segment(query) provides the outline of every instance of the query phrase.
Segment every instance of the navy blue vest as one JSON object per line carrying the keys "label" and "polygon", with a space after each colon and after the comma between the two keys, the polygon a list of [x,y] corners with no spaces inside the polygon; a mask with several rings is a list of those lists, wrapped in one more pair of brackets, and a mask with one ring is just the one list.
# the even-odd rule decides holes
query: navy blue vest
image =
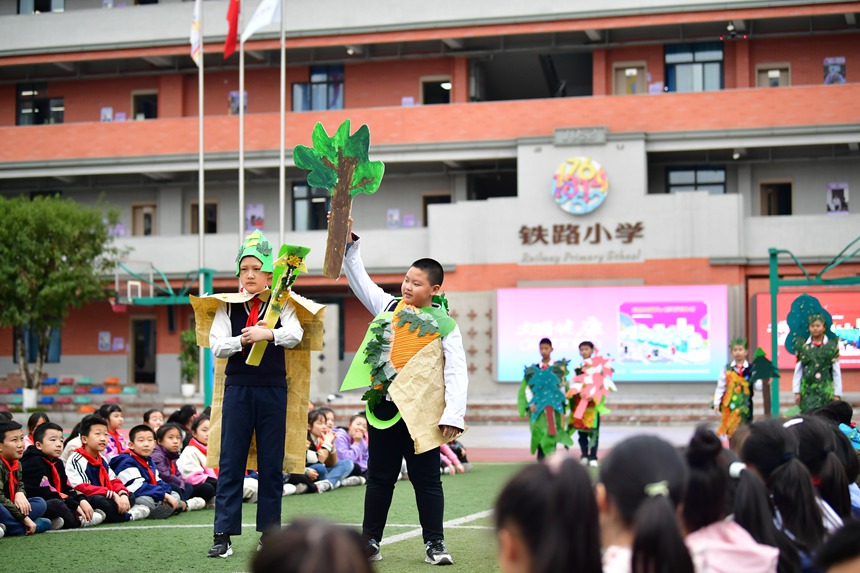
{"label": "navy blue vest", "polygon": [[[250,366],[245,363],[246,358],[251,346],[244,347],[245,351],[229,356],[225,371],[226,377],[225,386],[237,385],[246,386],[286,386],[286,378],[284,349],[269,341],[259,366]],[[231,322],[233,336],[239,336],[247,321],[248,312],[244,303],[228,303],[228,311]],[[263,317],[268,303],[263,303],[259,311],[259,317]],[[275,326],[276,329],[281,326],[280,319]]]}

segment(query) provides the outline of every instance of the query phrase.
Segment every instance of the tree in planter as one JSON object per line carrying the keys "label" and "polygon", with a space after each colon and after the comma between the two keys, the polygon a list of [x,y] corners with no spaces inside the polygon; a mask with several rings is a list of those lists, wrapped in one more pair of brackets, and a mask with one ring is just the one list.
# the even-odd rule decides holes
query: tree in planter
{"label": "tree in planter", "polygon": [[183,384],[195,384],[198,375],[199,367],[199,348],[197,344],[196,333],[195,329],[189,329],[184,331],[180,335],[180,351],[178,358],[180,365],[180,373]]}
{"label": "tree in planter", "polygon": [[[109,229],[118,221],[118,213],[110,209],[83,206],[71,200],[57,197],[37,197],[32,200],[21,195],[16,198],[0,198],[0,327],[12,328],[16,342],[19,373],[25,388],[39,389],[52,331],[60,326],[72,309],[107,297],[103,278],[111,273],[114,259],[120,256]],[[28,362],[26,339],[28,333],[37,346],[36,360],[32,369]]]}
{"label": "tree in planter", "polygon": [[312,134],[313,148],[300,145],[295,147],[293,157],[297,167],[310,171],[306,180],[311,187],[324,188],[332,192],[331,212],[324,263],[323,276],[334,279],[339,278],[348,238],[348,222],[352,198],[359,193],[372,194],[379,188],[384,172],[384,164],[380,161],[369,161],[368,154],[370,133],[367,125],[362,125],[354,134],[350,135],[350,120],[344,120],[333,137],[329,137],[321,123],[317,123]]}

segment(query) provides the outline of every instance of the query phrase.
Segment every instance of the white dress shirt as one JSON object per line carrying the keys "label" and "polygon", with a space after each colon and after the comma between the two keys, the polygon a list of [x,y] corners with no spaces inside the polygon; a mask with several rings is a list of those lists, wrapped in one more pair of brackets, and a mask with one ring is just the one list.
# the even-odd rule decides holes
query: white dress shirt
{"label": "white dress shirt", "polygon": [[[210,330],[210,347],[214,355],[219,358],[226,358],[242,351],[241,335],[233,336],[232,327],[229,311],[230,305],[225,302],[220,302]],[[288,303],[284,305],[280,315],[281,327],[272,329],[274,337],[274,345],[283,347],[290,348],[295,346],[302,340],[303,330],[297,316],[293,305]],[[247,311],[253,298],[245,302]],[[264,313],[260,313],[261,321]],[[270,295],[271,291],[265,290]]]}

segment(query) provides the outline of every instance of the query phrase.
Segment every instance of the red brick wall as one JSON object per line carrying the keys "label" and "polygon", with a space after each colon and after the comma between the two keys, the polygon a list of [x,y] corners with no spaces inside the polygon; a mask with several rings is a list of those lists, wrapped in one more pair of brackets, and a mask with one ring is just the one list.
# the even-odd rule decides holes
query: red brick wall
{"label": "red brick wall", "polygon": [[421,102],[420,78],[424,76],[451,76],[453,83],[454,58],[440,58],[438,59],[375,62],[351,64],[345,68],[345,108],[363,108],[387,106],[400,106],[402,97],[412,96],[416,104]]}
{"label": "red brick wall", "polygon": [[829,36],[803,37],[784,39],[760,40],[750,43],[750,85],[755,87],[755,68],[757,64],[790,62],[791,66],[791,86],[807,85],[819,85],[823,83],[823,58],[841,56],[846,58],[847,78],[849,82],[860,82],[860,39],[855,35],[831,35]]}
{"label": "red brick wall", "polygon": [[[131,115],[131,92],[141,90],[159,91],[159,77],[153,76],[120,78],[102,79],[83,82],[49,82],[48,87],[49,97],[63,97],[65,106],[64,123],[93,122],[98,123],[100,119],[100,111],[102,107],[112,107],[114,114],[121,112],[126,113],[128,119],[133,119]],[[86,145],[87,141],[80,141],[80,145]]]}
{"label": "red brick wall", "polygon": [[613,93],[613,65],[617,63],[646,61],[646,73],[650,75],[650,83],[664,82],[664,54],[663,45],[624,47],[601,50],[605,55],[602,68],[598,73],[599,60],[595,51],[593,89],[596,96],[598,93],[610,95]]}

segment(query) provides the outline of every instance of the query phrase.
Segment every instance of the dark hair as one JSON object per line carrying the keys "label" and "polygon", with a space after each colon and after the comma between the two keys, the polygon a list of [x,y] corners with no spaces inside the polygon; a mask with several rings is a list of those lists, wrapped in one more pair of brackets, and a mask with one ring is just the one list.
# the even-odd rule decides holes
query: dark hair
{"label": "dark hair", "polygon": [[0,442],[5,441],[6,433],[9,432],[22,429],[22,425],[14,420],[6,421],[0,420]]}
{"label": "dark hair", "polygon": [[92,427],[94,426],[101,425],[108,429],[108,422],[103,418],[97,415],[92,415],[92,417],[88,419],[85,418],[80,424],[79,433],[80,431],[80,436],[89,436]]}
{"label": "dark hair", "polygon": [[28,419],[27,425],[29,434],[33,434],[34,430],[40,425],[39,420],[44,418],[44,423],[50,422],[49,417],[43,412],[35,412],[30,415]]}
{"label": "dark hair", "polygon": [[835,444],[834,453],[841,463],[845,471],[847,480],[849,485],[857,481],[858,476],[860,476],[860,461],[850,439],[837,427],[831,428],[834,436]]}
{"label": "dark hair", "polygon": [[824,409],[830,410],[836,415],[839,422],[846,425],[850,425],[853,415],[853,410],[851,405],[847,402],[843,400],[835,400],[824,406]]}
{"label": "dark hair", "polygon": [[823,420],[814,416],[801,415],[788,421],[788,428],[798,439],[798,457],[808,469],[815,480],[819,494],[843,520],[850,517],[851,511],[850,497],[846,472],[835,453],[836,446],[833,431]]}
{"label": "dark hair", "polygon": [[321,414],[326,415],[327,413],[331,413],[334,417],[336,417],[334,412],[331,408],[325,407],[321,407],[317,409],[317,411],[323,413]]}
{"label": "dark hair", "polygon": [[178,424],[172,423],[167,423],[158,428],[156,435],[156,441],[161,442],[169,431],[174,430],[178,431],[180,435],[180,440],[182,437],[182,428]]}
{"label": "dark hair", "polygon": [[167,420],[167,422],[177,423],[179,425],[187,428],[192,418],[197,414],[197,410],[195,406],[190,404],[185,404],[171,414]]}
{"label": "dark hair", "polygon": [[87,414],[74,426],[70,434],[66,440],[69,441],[80,436],[81,434],[81,427],[84,422],[87,421],[93,417],[97,417],[97,414]]}
{"label": "dark hair", "polygon": [[860,557],[860,522],[856,521],[852,521],[847,523],[830,537],[827,542],[823,544],[817,553],[815,559],[816,568],[821,571],[826,571],[835,566]]}
{"label": "dark hair", "polygon": [[443,268],[439,262],[430,258],[422,258],[412,263],[411,267],[416,268],[422,271],[426,274],[431,287],[443,284],[444,276],[444,272]]}
{"label": "dark hair", "polygon": [[151,415],[155,413],[163,413],[160,409],[156,408],[152,408],[144,412],[143,417],[144,424],[145,423],[149,423]]}
{"label": "dark hair", "polygon": [[596,502],[587,471],[571,458],[552,458],[546,463],[529,465],[522,469],[504,486],[495,504],[496,530],[511,528],[522,538],[531,555],[531,571],[535,573],[551,573],[556,571],[601,572],[600,532]]}
{"label": "dark hair", "polygon": [[687,532],[691,533],[718,521],[724,517],[728,480],[728,468],[721,454],[723,449],[719,438],[711,431],[704,427],[697,427],[686,451],[686,459],[689,469],[689,478],[682,511],[682,516]]}
{"label": "dark hair", "polygon": [[45,434],[48,430],[56,430],[61,432],[62,435],[64,429],[58,424],[50,422],[46,422],[36,427],[32,433],[33,443],[39,443],[43,442]]}
{"label": "dark hair", "polygon": [[833,411],[824,407],[820,407],[811,410],[805,413],[820,419],[834,426],[838,426],[840,422],[836,412]]}
{"label": "dark hair", "polygon": [[106,403],[99,408],[97,412],[98,416],[105,420],[109,420],[111,414],[115,412],[122,412],[122,408],[118,404],[112,403],[108,404]]}
{"label": "dark hair", "polygon": [[776,509],[780,514],[783,531],[790,532],[800,550],[809,553],[814,552],[824,539],[825,532],[821,511],[817,504],[810,474],[805,465],[797,459],[797,441],[794,435],[783,427],[784,419],[773,419],[750,424],[750,434],[744,442],[741,452],[741,458],[746,464],[755,468],[764,480]]}
{"label": "dark hair", "polygon": [[546,344],[552,347],[552,343],[550,339],[545,337],[541,339],[538,346]]}
{"label": "dark hair", "polygon": [[196,418],[192,424],[191,428],[191,432],[196,433],[199,428],[202,424],[202,423],[210,420],[209,416],[201,415]]}
{"label": "dark hair", "polygon": [[313,409],[308,414],[308,425],[312,425],[319,417],[325,418],[325,414],[319,409]]}
{"label": "dark hair", "polygon": [[353,415],[349,418],[349,424],[347,425],[351,426],[354,421],[359,418],[363,418],[367,422],[367,418],[364,412],[360,412]]}
{"label": "dark hair", "polygon": [[363,548],[365,544],[357,531],[319,519],[298,518],[281,531],[272,534],[252,560],[252,573],[374,573]]}
{"label": "dark hair", "polygon": [[683,539],[675,513],[675,507],[683,501],[687,482],[687,469],[680,455],[672,445],[655,436],[642,435],[632,437],[614,448],[600,468],[600,481],[605,489],[608,500],[617,508],[622,519],[634,532],[632,563],[632,573],[693,573],[693,564]]}
{"label": "dark hair", "polygon": [[578,349],[584,346],[587,347],[591,348],[593,350],[595,347],[593,343],[593,342],[586,340],[587,341],[583,341],[578,345]]}
{"label": "dark hair", "polygon": [[144,432],[150,432],[155,438],[155,432],[148,426],[144,424],[140,424],[133,427],[129,432],[129,441],[133,442],[135,438],[139,433]]}
{"label": "dark hair", "polygon": [[0,421],[13,421],[13,417],[11,413],[7,410],[0,410]]}

